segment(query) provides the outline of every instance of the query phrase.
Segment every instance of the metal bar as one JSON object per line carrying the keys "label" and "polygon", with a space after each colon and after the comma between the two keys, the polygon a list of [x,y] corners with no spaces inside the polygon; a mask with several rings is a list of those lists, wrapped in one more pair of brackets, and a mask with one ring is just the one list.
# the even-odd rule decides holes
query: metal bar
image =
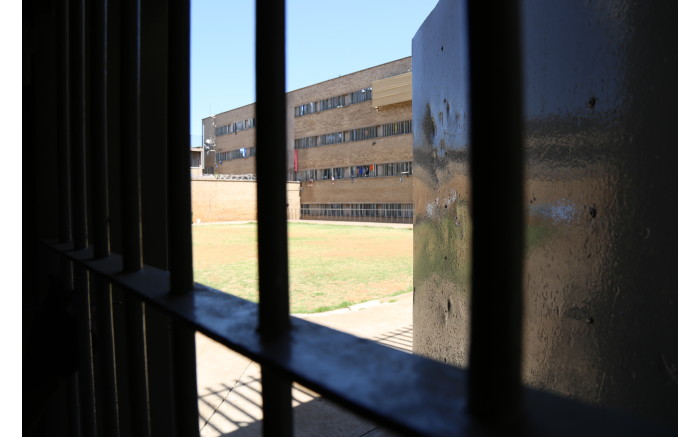
{"label": "metal bar", "polygon": [[126,436],[130,434],[133,427],[131,415],[131,402],[132,397],[130,391],[128,360],[128,348],[127,339],[128,335],[126,325],[127,320],[126,301],[124,296],[125,292],[117,286],[110,285],[112,297],[112,316],[114,332],[115,371],[117,382],[118,406],[117,404],[120,431],[122,436]]}
{"label": "metal bar", "polygon": [[199,436],[198,392],[197,394],[195,332],[189,324],[185,324],[182,320],[176,318],[171,322],[172,336],[172,354],[175,403],[177,436]]}
{"label": "metal bar", "polygon": [[468,2],[468,40],[471,82],[471,164],[473,207],[473,227],[471,327],[469,398],[470,409],[478,419],[503,421],[505,417],[517,414],[521,395],[520,373],[523,240],[523,180],[521,66],[520,43],[519,2]]}
{"label": "metal bar", "polygon": [[191,197],[189,155],[190,67],[190,0],[177,0],[169,3],[168,44],[168,184],[169,267],[172,277],[171,283],[173,294],[186,293],[192,290],[193,282],[191,224]]}
{"label": "metal bar", "polygon": [[92,330],[91,301],[88,272],[83,266],[77,264],[74,268],[74,285],[77,296],[78,323],[79,359],[78,376],[80,403],[81,429],[83,436],[98,436],[98,424],[100,420],[98,413],[96,394],[93,347],[92,340]]}
{"label": "metal bar", "polygon": [[291,382],[289,378],[273,366],[261,365],[261,372],[263,427],[262,435],[271,437],[276,436],[293,436],[293,423]]}
{"label": "metal bar", "polygon": [[[170,293],[175,296],[188,296],[193,288],[190,167],[189,159],[190,75],[190,0],[169,1],[168,9],[168,82],[167,96],[168,118],[167,122],[168,130],[168,260],[170,275]],[[196,374],[196,358],[194,330],[175,319],[172,323],[172,350],[176,421],[176,428],[179,436],[199,436],[199,422]]]}
{"label": "metal bar", "polygon": [[[92,26],[88,29],[90,33],[90,93],[91,121],[90,140],[92,173],[91,171],[92,237],[95,258],[103,258],[109,256],[110,249],[109,240],[108,205],[107,126],[107,0],[99,0],[91,4],[88,12]],[[115,358],[111,285],[100,278],[95,278],[91,284],[96,311],[96,358],[98,364],[95,369],[98,415],[102,419],[97,423],[100,435],[120,436]]]}
{"label": "metal bar", "polygon": [[[87,117],[86,84],[86,12],[84,0],[73,0],[69,6],[69,68],[70,86],[69,91],[70,107],[70,127],[71,197],[72,241],[74,249],[84,249],[88,246],[87,221],[86,151]],[[74,289],[77,294],[78,306],[78,320],[79,324],[78,339],[81,344],[79,362],[79,389],[81,408],[81,431],[84,436],[96,436],[98,422],[94,373],[92,339],[92,322],[90,292],[87,270],[76,266],[74,270]]]}
{"label": "metal bar", "polygon": [[[140,14],[141,4],[140,0],[126,0],[121,2],[120,21],[120,80],[121,182],[123,272],[137,272],[143,268],[141,235],[140,120],[141,61],[140,44],[141,31]],[[128,371],[130,419],[132,427],[130,434],[138,436],[151,436],[150,411],[147,371],[144,302],[129,293],[125,299],[125,319],[127,343],[127,367]]]}
{"label": "metal bar", "polygon": [[[142,243],[144,264],[168,270],[168,201],[167,156],[171,151],[168,139],[168,70],[167,59],[169,2],[165,0],[150,0],[142,3],[141,24],[143,30],[140,47],[141,53],[141,144],[145,145],[141,149]],[[156,436],[176,436],[176,419],[173,368],[171,319],[152,307],[145,307],[149,394],[152,434]]]}
{"label": "metal bar", "polygon": [[[270,341],[284,334],[290,327],[289,306],[288,252],[286,208],[286,130],[285,55],[285,0],[275,0],[271,2],[256,1],[256,146],[258,151],[256,159],[258,227],[259,313],[258,328],[263,338]],[[277,370],[264,366],[261,381],[263,389],[263,436],[292,436],[291,380]]]}
{"label": "metal bar", "polygon": [[289,320],[288,269],[286,205],[286,107],[285,80],[285,0],[275,0],[271,2],[257,2],[256,11],[256,144],[259,151],[256,158],[258,229],[258,260],[260,284],[260,317],[259,328],[263,334],[273,336],[288,329]]}
{"label": "metal bar", "polygon": [[96,371],[100,397],[100,409],[102,421],[100,425],[100,435],[115,436],[120,436],[120,425],[118,407],[119,401],[117,387],[117,380],[112,299],[112,289],[110,284],[102,278],[94,278],[93,285],[97,318],[97,367]]}
{"label": "metal bar", "polygon": [[126,293],[125,297],[127,350],[127,362],[129,401],[130,414],[132,429],[126,435],[141,436],[151,436],[150,409],[150,402],[148,388],[145,322],[144,303],[140,298],[130,293]]}
{"label": "metal bar", "polygon": [[85,5],[84,0],[73,0],[70,4],[70,31],[70,68],[70,143],[72,211],[72,239],[75,249],[81,249],[86,248],[88,243],[87,238],[86,158],[86,79],[85,70],[86,66],[85,19]]}
{"label": "metal bar", "polygon": [[[57,106],[57,130],[58,138],[57,143],[58,149],[57,153],[59,208],[59,241],[64,244],[72,244],[72,214],[70,140],[71,136],[70,97],[70,74],[69,70],[70,60],[70,9],[68,1],[58,2],[57,37],[59,52],[57,58],[57,83],[58,89]],[[75,436],[81,436],[80,415],[80,404],[78,390],[78,376],[76,371],[67,380],[67,398],[68,410],[72,412],[69,419],[69,429]],[[72,262],[66,259],[59,260],[61,285],[64,290],[72,290],[73,286]]]}
{"label": "metal bar", "polygon": [[140,164],[140,9],[140,0],[126,0],[121,2],[121,14],[120,79],[121,98],[120,119],[121,141],[121,173],[122,222],[123,232],[122,248],[124,259],[124,271],[129,272],[139,271],[142,267],[141,221]]}
{"label": "metal bar", "polygon": [[91,153],[92,227],[92,242],[96,258],[101,258],[109,255],[110,247],[109,243],[108,178],[107,153],[107,76],[108,72],[107,55],[107,0],[99,0],[92,3],[89,11],[91,27],[90,32],[90,79],[91,89],[90,95],[91,119],[90,142]]}
{"label": "metal bar", "polygon": [[69,28],[69,5],[67,1],[58,3],[57,38],[59,51],[57,57],[57,84],[58,88],[57,109],[58,151],[57,151],[59,207],[59,242],[68,243],[72,241],[71,207],[72,203],[70,181],[70,122],[69,91],[70,85],[69,62],[70,41]]}

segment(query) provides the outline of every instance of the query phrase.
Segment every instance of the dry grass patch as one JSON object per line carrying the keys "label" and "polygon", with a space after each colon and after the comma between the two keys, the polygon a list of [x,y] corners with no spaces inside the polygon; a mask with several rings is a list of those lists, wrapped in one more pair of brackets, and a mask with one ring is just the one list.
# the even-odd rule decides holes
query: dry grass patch
{"label": "dry grass patch", "polygon": [[[289,241],[291,312],[296,313],[310,313],[339,308],[370,300],[388,297],[412,291],[412,230],[374,227],[290,223],[288,229]],[[257,278],[257,255],[256,236],[257,228],[255,224],[197,226],[193,228],[194,264],[196,281],[252,301],[258,301]]]}

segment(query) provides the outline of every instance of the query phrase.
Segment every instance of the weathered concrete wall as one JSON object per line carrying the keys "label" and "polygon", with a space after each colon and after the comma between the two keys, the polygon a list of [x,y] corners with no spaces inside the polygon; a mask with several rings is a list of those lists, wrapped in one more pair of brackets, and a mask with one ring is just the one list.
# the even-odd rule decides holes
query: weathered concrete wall
{"label": "weathered concrete wall", "polygon": [[[524,109],[526,132],[526,190],[523,203],[527,216],[523,314],[523,379],[526,384],[596,404],[673,423],[677,422],[677,107],[675,5],[661,2],[644,3],[596,1],[579,4],[549,0],[525,0],[522,5],[523,31]],[[416,222],[414,230],[414,349],[418,353],[459,365],[468,365],[468,334],[470,239],[468,162],[469,130],[467,51],[464,42],[466,16],[461,1],[442,0],[413,40],[414,184]]]}
{"label": "weathered concrete wall", "polygon": [[[192,180],[191,184],[192,194],[192,216],[193,222],[237,221],[244,220],[257,220],[256,189],[256,182],[252,181],[218,180],[212,179],[210,180]],[[288,210],[291,214],[290,218],[298,218],[298,212],[300,208],[299,183],[295,182],[287,182],[287,196]]]}
{"label": "weathered concrete wall", "polygon": [[464,85],[467,66],[466,29],[463,24],[465,14],[463,2],[442,0],[426,20],[413,40],[414,205],[415,213],[414,238],[414,351],[451,364],[464,365],[467,361],[468,346],[465,336],[468,318],[468,271],[471,247],[467,164],[469,133],[468,90]]}

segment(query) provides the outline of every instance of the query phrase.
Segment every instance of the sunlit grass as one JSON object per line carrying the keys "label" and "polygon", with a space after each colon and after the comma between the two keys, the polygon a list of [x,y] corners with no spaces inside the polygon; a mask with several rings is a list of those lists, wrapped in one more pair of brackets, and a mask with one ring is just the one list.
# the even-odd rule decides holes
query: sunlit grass
{"label": "sunlit grass", "polygon": [[[411,291],[413,285],[412,230],[376,227],[327,225],[299,223],[290,223],[288,229],[289,238],[290,302],[292,313],[311,313],[345,307],[370,300],[389,297]],[[258,302],[257,280],[257,229],[255,224],[193,226],[194,265],[196,281],[246,299]]]}

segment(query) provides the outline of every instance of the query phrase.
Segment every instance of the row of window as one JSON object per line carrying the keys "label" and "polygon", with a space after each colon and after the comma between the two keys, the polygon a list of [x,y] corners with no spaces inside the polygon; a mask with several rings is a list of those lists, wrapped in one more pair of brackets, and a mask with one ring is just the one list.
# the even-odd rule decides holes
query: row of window
{"label": "row of window", "polygon": [[363,177],[378,177],[408,175],[412,173],[412,161],[404,162],[381,164],[359,165],[354,166],[307,170],[296,172],[295,177],[297,181],[331,180],[348,178]]}
{"label": "row of window", "polygon": [[256,147],[251,147],[249,148],[242,148],[225,152],[218,152],[216,155],[216,159],[217,163],[221,163],[225,161],[242,158],[251,157],[256,155]]}
{"label": "row of window", "polygon": [[365,217],[396,218],[413,218],[413,204],[388,203],[382,204],[301,204],[301,217]]}
{"label": "row of window", "polygon": [[229,134],[249,129],[255,127],[255,117],[233,123],[215,128],[215,135],[218,136]]}
{"label": "row of window", "polygon": [[361,90],[338,96],[333,97],[326,99],[297,106],[294,109],[295,117],[341,107],[352,104],[363,102],[371,99],[372,88],[368,87]]}
{"label": "row of window", "polygon": [[294,146],[295,149],[300,149],[347,142],[364,140],[373,138],[412,133],[412,119],[380,125],[360,128],[351,130],[295,139]]}

